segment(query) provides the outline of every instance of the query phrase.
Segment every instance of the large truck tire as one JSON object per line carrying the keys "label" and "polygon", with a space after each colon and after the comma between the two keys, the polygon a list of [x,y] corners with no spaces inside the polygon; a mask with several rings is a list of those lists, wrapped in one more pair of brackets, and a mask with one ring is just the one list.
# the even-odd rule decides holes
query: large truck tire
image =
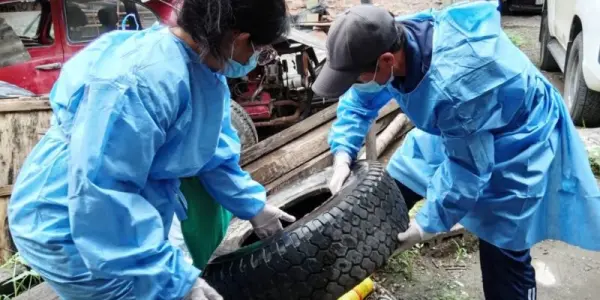
{"label": "large truck tire", "polygon": [[246,149],[254,144],[258,143],[258,136],[257,131],[251,118],[249,115],[240,104],[233,100],[231,100],[231,119],[232,125],[236,130],[240,139],[242,150]]}
{"label": "large truck tire", "polygon": [[586,127],[596,127],[600,126],[600,93],[589,89],[585,81],[582,70],[583,54],[583,34],[579,33],[573,42],[568,56],[565,77],[564,99],[572,119],[576,125]]}
{"label": "large truck tire", "polygon": [[[332,197],[323,185],[301,186],[302,193],[295,195],[291,205],[283,207],[287,212],[296,216],[297,221],[284,228],[284,231],[262,241],[251,237],[237,251],[214,258],[207,266],[202,275],[225,299],[336,299],[351,289],[383,265],[398,246],[397,235],[408,228],[409,219],[406,205],[397,186],[379,162],[360,161],[355,164],[351,175],[342,191]],[[287,193],[284,188],[276,193]],[[323,176],[318,173],[310,176]],[[305,182],[311,182],[310,177]]]}

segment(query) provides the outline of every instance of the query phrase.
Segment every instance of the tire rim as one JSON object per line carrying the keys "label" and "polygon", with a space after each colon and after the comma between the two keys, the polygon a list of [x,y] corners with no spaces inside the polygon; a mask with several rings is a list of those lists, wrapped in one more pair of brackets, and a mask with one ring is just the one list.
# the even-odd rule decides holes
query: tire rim
{"label": "tire rim", "polygon": [[580,74],[579,70],[580,64],[579,49],[573,49],[570,51],[575,51],[571,61],[568,62],[567,70],[565,78],[565,95],[564,100],[566,105],[569,112],[572,113],[574,107],[575,99],[577,94],[578,86],[580,79]]}

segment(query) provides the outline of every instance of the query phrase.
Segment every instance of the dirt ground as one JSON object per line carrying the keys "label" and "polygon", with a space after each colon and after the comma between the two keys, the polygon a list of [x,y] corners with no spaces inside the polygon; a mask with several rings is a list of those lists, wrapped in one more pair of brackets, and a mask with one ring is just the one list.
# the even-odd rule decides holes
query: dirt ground
{"label": "dirt ground", "polygon": [[[398,255],[390,259],[388,266],[373,276],[376,282],[383,287],[399,300],[451,300],[484,299],[481,284],[481,277],[477,239],[467,234],[464,238],[455,239],[434,248],[415,249]],[[569,299],[598,299],[600,288],[597,284],[600,280],[600,253],[585,251],[556,241],[546,241],[532,248],[533,264],[536,269],[536,278],[538,285],[538,299],[550,300]],[[539,58],[539,45],[538,40],[540,16],[528,16],[503,16],[503,27],[513,42],[524,51],[537,66]],[[375,4],[384,6],[397,14],[411,13],[432,7],[437,8],[441,6],[441,1],[398,0],[374,1]],[[562,74],[542,72],[562,93],[563,87]],[[331,2],[338,4],[331,11],[337,12],[360,2],[358,1],[341,1]],[[370,297],[374,300],[378,297]]]}

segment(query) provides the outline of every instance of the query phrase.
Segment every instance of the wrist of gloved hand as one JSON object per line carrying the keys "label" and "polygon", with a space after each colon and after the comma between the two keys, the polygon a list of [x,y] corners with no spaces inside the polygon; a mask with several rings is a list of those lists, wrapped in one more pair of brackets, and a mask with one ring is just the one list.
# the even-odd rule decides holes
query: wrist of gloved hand
{"label": "wrist of gloved hand", "polygon": [[421,226],[416,222],[413,218],[410,222],[408,229],[404,232],[398,234],[398,240],[400,244],[398,248],[399,251],[404,251],[408,250],[418,243],[429,239],[436,235],[433,233],[429,233],[423,230]]}
{"label": "wrist of gloved hand", "polygon": [[350,167],[352,160],[349,154],[342,151],[336,153],[334,157],[333,172],[331,179],[329,183],[329,188],[332,194],[337,194],[341,190],[344,183],[349,176],[351,172]]}
{"label": "wrist of gloved hand", "polygon": [[334,167],[342,165],[345,165],[349,167],[351,165],[352,159],[349,154],[343,151],[338,151],[334,156]]}
{"label": "wrist of gloved hand", "polygon": [[223,300],[223,297],[202,278],[198,278],[194,284],[188,295],[183,299],[188,300]]}
{"label": "wrist of gloved hand", "polygon": [[289,222],[293,222],[297,219],[295,217],[286,213],[282,210],[276,207],[269,204],[266,204],[262,211],[255,216],[250,221],[257,236],[261,239],[263,239],[273,235],[282,230],[284,230],[280,220],[283,220]]}

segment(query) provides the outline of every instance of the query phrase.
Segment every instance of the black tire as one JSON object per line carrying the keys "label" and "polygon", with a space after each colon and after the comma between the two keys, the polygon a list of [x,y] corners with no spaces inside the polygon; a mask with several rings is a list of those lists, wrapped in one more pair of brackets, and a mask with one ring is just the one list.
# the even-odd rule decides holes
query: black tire
{"label": "black tire", "polygon": [[595,127],[600,126],[600,93],[590,90],[585,81],[582,70],[583,46],[583,36],[580,32],[573,42],[568,56],[565,77],[564,99],[572,119],[576,125],[587,127]]}
{"label": "black tire", "polygon": [[539,39],[540,43],[540,69],[547,71],[558,71],[559,67],[556,61],[550,52],[547,46],[551,40],[551,37],[549,32],[547,16],[547,12],[545,9],[542,13],[540,29],[540,35]]}
{"label": "black tire", "polygon": [[[236,251],[216,258],[208,264],[203,273],[204,278],[227,299],[336,299],[351,289],[384,264],[397,247],[397,234],[406,230],[409,222],[407,208],[397,186],[380,163],[361,161],[354,166],[353,173],[342,191],[327,200],[317,208],[286,228],[283,232],[262,241],[255,242]],[[310,187],[306,187],[305,196],[311,194]],[[311,200],[303,199],[301,204]],[[290,208],[283,208],[290,212]]]}
{"label": "black tire", "polygon": [[246,149],[249,147],[258,143],[258,135],[255,127],[253,122],[251,118],[241,105],[231,99],[231,119],[232,125],[236,130],[240,139],[242,149]]}
{"label": "black tire", "polygon": [[511,15],[512,13],[511,9],[510,11],[510,7],[511,5],[510,0],[503,0],[499,1],[501,15]]}

